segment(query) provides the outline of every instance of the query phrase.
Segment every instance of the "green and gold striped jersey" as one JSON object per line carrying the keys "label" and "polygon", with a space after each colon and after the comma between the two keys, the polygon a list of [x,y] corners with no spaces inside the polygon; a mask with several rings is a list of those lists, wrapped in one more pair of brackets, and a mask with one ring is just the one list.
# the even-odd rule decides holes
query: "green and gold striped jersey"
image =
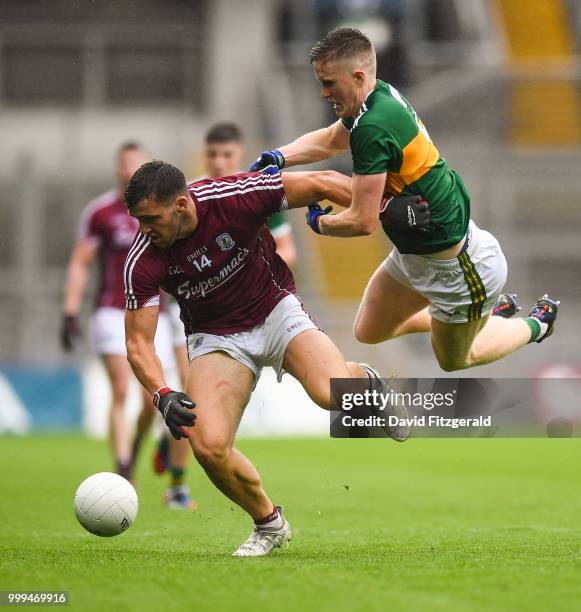
{"label": "green and gold striped jersey", "polygon": [[[427,238],[419,237],[413,243],[412,247],[407,246],[405,252],[419,254],[433,253],[447,248],[459,242],[467,232],[470,215],[470,195],[460,176],[448,167],[431,140],[425,127],[409,103],[393,86],[378,79],[376,86],[366,98],[357,117],[342,119],[344,126],[349,129],[354,173],[362,175],[376,174],[387,172],[385,193],[396,195],[419,195],[428,202],[434,233]],[[397,237],[390,237],[398,247]]]}

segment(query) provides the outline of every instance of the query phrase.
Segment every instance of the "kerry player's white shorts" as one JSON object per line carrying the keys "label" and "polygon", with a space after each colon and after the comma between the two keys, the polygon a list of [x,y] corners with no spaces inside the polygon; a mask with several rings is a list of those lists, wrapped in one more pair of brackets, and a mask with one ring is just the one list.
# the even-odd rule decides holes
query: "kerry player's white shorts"
{"label": "kerry player's white shorts", "polygon": [[[117,355],[126,356],[125,335],[125,310],[112,307],[100,307],[93,314],[90,325],[90,333],[93,349],[100,355]],[[155,346],[156,352],[164,367],[172,367],[175,363],[175,357],[173,347],[171,329],[167,314],[161,312],[159,316],[155,339]]]}
{"label": "kerry player's white shorts", "polygon": [[496,238],[490,233],[477,227],[471,220],[468,235],[468,246],[465,252],[452,259],[438,260],[418,255],[402,254],[394,247],[384,264],[386,271],[396,280],[402,284],[415,290],[430,301],[429,314],[434,318],[445,323],[465,323],[487,316],[493,308],[506,282],[507,276],[507,264],[506,259]]}
{"label": "kerry player's white shorts", "polygon": [[290,294],[279,302],[263,322],[250,330],[233,334],[219,335],[204,333],[196,333],[189,336],[187,341],[188,355],[190,362],[196,358],[209,353],[219,351],[227,353],[234,359],[247,366],[255,375],[254,385],[259,379],[262,368],[266,366],[272,366],[276,372],[279,383],[284,373],[283,362],[287,346],[292,339],[304,331],[311,329],[320,329],[303,307],[299,299],[294,295]]}

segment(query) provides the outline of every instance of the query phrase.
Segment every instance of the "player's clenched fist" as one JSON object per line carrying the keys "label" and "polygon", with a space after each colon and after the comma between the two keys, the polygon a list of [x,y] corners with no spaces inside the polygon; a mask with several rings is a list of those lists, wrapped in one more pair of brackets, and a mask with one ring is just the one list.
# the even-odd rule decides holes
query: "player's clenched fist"
{"label": "player's clenched fist", "polygon": [[185,437],[189,437],[189,432],[187,428],[195,425],[196,416],[191,410],[197,405],[185,393],[173,391],[168,387],[162,387],[153,395],[153,403],[162,415],[171,434],[177,440]]}
{"label": "player's clenched fist", "polygon": [[418,195],[387,198],[383,200],[380,213],[380,219],[384,229],[399,232],[416,232],[430,234],[433,229],[430,225],[430,215],[428,203]]}
{"label": "player's clenched fist", "polygon": [[261,154],[251,166],[249,169],[250,172],[257,172],[261,171],[269,174],[273,174],[277,173],[285,167],[285,159],[283,155],[280,151],[275,149],[275,150],[266,151]]}
{"label": "player's clenched fist", "polygon": [[312,230],[319,234],[322,233],[319,225],[319,221],[320,217],[326,215],[330,214],[333,209],[331,205],[323,209],[318,202],[314,202],[308,205],[308,209],[306,215],[306,219],[307,223]]}

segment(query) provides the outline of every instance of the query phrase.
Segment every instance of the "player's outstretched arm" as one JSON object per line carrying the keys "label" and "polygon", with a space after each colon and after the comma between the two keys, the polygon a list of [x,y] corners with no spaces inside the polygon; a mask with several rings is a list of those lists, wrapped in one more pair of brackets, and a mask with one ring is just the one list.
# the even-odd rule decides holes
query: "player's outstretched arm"
{"label": "player's outstretched arm", "polygon": [[289,144],[279,148],[284,157],[286,167],[293,166],[297,166],[301,164],[309,164],[329,158],[344,152],[349,148],[349,130],[345,127],[341,121],[337,121],[329,126],[313,132],[309,132],[298,138]]}
{"label": "player's outstretched arm", "polygon": [[[413,233],[418,237],[431,233],[428,205],[420,196],[404,196],[387,199],[383,196],[386,174],[368,175],[354,175],[353,179],[334,171],[301,172],[283,173],[281,177],[284,185],[289,208],[309,207],[307,222],[314,231],[328,235],[345,237],[367,235],[374,231],[380,219],[386,232]],[[348,209],[335,215],[330,214],[332,207],[322,209],[316,202],[327,200]],[[382,205],[385,205],[381,217],[379,213]]]}
{"label": "player's outstretched arm", "polygon": [[322,215],[318,222],[319,232],[325,235],[344,237],[351,237],[371,234],[377,227],[379,220],[379,213],[385,187],[386,173],[363,175],[354,174],[352,185],[352,198],[349,208],[336,215]]}
{"label": "player's outstretched arm", "polygon": [[317,162],[338,155],[349,148],[349,132],[339,120],[330,126],[305,134],[291,143],[280,148],[262,152],[249,169],[251,172],[262,171],[270,173],[281,170],[286,167]]}
{"label": "player's outstretched arm", "polygon": [[337,155],[342,153],[349,148],[349,132],[340,120],[327,127],[303,135],[291,143],[279,148],[279,150],[284,157],[286,167],[297,165],[314,163]]}
{"label": "player's outstretched arm", "polygon": [[348,207],[351,203],[352,179],[336,171],[328,170],[326,171],[310,171],[282,173],[281,176],[284,187],[289,209],[305,207],[315,201],[328,200],[343,207]]}
{"label": "player's outstretched arm", "polygon": [[153,403],[162,415],[170,432],[175,439],[189,436],[188,428],[194,425],[197,416],[191,411],[196,405],[185,393],[174,391],[165,385],[162,367],[155,351],[154,341],[159,311],[157,305],[133,310],[126,310],[125,317],[125,327],[127,354],[129,362],[136,376],[142,385],[151,393]]}
{"label": "player's outstretched arm", "polygon": [[[352,179],[334,171],[304,172],[282,173],[282,178],[288,202],[289,208],[297,208],[307,206],[315,200],[328,200],[347,209],[336,215],[322,214],[316,219],[317,232],[327,235],[345,237],[359,236],[371,234],[378,225],[380,208],[385,186],[386,173],[374,175],[354,175]],[[309,220],[309,225],[313,226]]]}
{"label": "player's outstretched arm", "polygon": [[154,341],[159,311],[159,307],[153,306],[125,311],[125,328],[127,355],[130,364],[138,380],[152,395],[165,384],[162,366],[155,351]]}

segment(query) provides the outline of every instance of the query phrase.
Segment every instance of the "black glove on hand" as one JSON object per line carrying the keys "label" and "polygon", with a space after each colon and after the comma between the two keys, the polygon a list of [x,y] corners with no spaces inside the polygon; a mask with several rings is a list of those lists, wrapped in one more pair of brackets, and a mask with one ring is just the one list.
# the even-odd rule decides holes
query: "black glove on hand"
{"label": "black glove on hand", "polygon": [[174,439],[178,440],[182,438],[189,437],[189,432],[187,428],[195,425],[196,415],[191,411],[196,405],[185,393],[174,391],[167,387],[162,387],[153,395],[153,403],[162,415],[170,432]]}
{"label": "black glove on hand", "polygon": [[380,212],[380,220],[386,233],[391,232],[413,232],[423,234],[428,234],[432,233],[433,229],[430,225],[430,215],[428,203],[419,196],[416,195],[412,196],[401,196],[382,201],[382,208]]}
{"label": "black glove on hand", "polygon": [[63,315],[61,324],[60,339],[62,348],[67,352],[71,352],[74,348],[80,336],[80,330],[76,316],[68,315]]}

